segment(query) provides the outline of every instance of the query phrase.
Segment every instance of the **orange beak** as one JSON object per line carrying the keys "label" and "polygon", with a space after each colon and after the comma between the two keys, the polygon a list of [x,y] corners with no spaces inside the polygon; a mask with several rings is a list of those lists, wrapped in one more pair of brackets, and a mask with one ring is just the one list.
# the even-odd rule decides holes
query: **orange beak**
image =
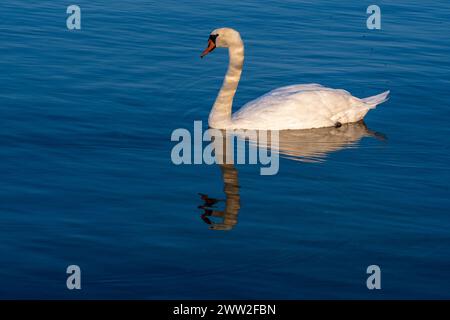
{"label": "orange beak", "polygon": [[206,49],[202,52],[200,57],[202,58],[214,50],[216,47],[215,43],[210,38],[208,41],[208,45]]}

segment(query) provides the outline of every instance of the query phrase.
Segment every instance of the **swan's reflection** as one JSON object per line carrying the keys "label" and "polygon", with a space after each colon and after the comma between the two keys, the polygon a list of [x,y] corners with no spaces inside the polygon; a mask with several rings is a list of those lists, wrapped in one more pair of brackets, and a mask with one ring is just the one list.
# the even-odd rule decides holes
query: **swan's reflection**
{"label": "swan's reflection", "polygon": [[[270,149],[271,152],[278,152],[280,156],[298,161],[311,162],[318,162],[323,161],[329,153],[348,148],[356,148],[360,140],[365,137],[372,137],[382,140],[386,140],[385,135],[368,129],[363,121],[356,123],[343,125],[337,128],[333,127],[316,129],[302,130],[289,130],[279,131],[279,143],[274,149],[268,144],[263,145],[258,141],[249,141],[251,144]],[[226,158],[227,153],[232,151],[229,147],[233,145],[227,142],[228,139],[233,139],[237,135],[231,134],[224,134],[226,132],[217,130],[218,135],[214,135],[214,129],[211,133],[213,143],[218,147],[215,151],[216,162],[219,166],[222,172],[222,177],[224,185],[225,199],[212,198],[205,194],[199,194],[203,203],[198,207],[204,211],[201,217],[203,221],[209,225],[211,230],[230,230],[237,224],[240,205],[238,174],[233,162]],[[225,208],[219,211],[220,206]],[[221,222],[214,222],[217,220]]]}
{"label": "swan's reflection", "polygon": [[[363,121],[357,123],[345,124],[338,127],[331,127],[314,129],[300,130],[285,130],[279,131],[279,140],[278,151],[281,157],[288,158],[295,161],[312,162],[319,162],[324,161],[328,154],[343,149],[352,148],[356,148],[360,140],[365,137],[373,137],[383,141],[387,139],[384,134],[370,130]],[[267,146],[270,150],[270,145]],[[260,143],[257,145],[261,147]]]}
{"label": "swan's reflection", "polygon": [[[210,225],[210,229],[217,230],[231,230],[237,223],[237,218],[240,207],[240,200],[238,178],[238,174],[237,170],[233,164],[220,164],[224,186],[225,200],[211,198],[204,194],[200,194],[201,198],[204,202],[199,208],[205,211],[204,212],[201,217],[204,222]],[[209,217],[219,218],[221,222],[215,222]],[[222,204],[225,208],[222,210],[217,209],[217,206],[221,206]]]}

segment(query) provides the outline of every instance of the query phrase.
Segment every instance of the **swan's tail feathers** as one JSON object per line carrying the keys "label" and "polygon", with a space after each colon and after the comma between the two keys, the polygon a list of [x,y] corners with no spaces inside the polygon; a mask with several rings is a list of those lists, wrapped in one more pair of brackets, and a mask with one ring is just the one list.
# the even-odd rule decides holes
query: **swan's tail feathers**
{"label": "swan's tail feathers", "polygon": [[362,99],[363,102],[371,109],[376,108],[376,106],[388,100],[389,98],[388,96],[390,92],[389,90],[380,94]]}

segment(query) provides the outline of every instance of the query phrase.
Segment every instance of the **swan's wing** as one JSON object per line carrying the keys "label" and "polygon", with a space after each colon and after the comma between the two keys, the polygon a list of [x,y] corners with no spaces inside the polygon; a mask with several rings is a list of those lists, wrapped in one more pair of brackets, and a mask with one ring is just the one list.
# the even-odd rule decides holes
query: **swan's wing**
{"label": "swan's wing", "polygon": [[273,90],[269,92],[263,96],[261,98],[267,95],[288,94],[296,93],[314,90],[317,90],[321,88],[326,88],[322,86],[322,85],[314,83],[310,83],[312,84],[298,84],[281,87]]}
{"label": "swan's wing", "polygon": [[[291,129],[314,128],[332,126],[339,121],[343,123],[352,122],[350,118],[354,116],[355,110],[359,109],[363,112],[367,112],[366,108],[361,108],[363,102],[344,90],[327,88],[317,84],[302,84],[289,86],[276,89],[246,104],[237,112],[233,116],[233,123],[237,128],[260,129]],[[356,106],[360,107],[355,109]]]}

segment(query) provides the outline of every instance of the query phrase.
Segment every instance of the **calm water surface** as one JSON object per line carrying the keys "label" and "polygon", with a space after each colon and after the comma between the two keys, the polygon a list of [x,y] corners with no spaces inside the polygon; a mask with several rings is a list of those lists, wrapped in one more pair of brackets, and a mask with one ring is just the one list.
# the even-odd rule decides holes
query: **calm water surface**
{"label": "calm water surface", "polygon": [[[449,134],[450,4],[447,0],[421,1],[376,1],[382,10],[382,31],[367,30],[365,9],[374,1],[243,1],[233,4],[201,0],[187,4],[176,1],[121,0],[75,1],[82,9],[82,31],[70,32],[65,27],[67,1],[8,1],[1,2],[0,46],[0,298],[286,298],[450,298]],[[283,156],[277,176],[260,176],[258,166],[172,165],[170,133],[177,128],[193,129],[193,120],[206,120],[226,70],[227,52],[219,49],[205,59],[198,59],[211,30],[225,25],[240,30],[246,45],[246,62],[234,109],[274,88],[295,83],[317,83],[347,90],[361,98],[391,89],[391,99],[366,117],[366,127],[354,127],[350,135],[326,132],[294,137],[300,147],[312,151],[317,161],[295,161]],[[82,291],[67,291],[65,268],[72,263],[82,268]],[[382,269],[382,291],[366,290],[366,268],[375,263]],[[202,208],[205,202],[228,197],[228,206],[219,201],[216,206],[228,220],[208,216],[212,212]],[[365,131],[382,133],[388,140],[376,139]]]}

